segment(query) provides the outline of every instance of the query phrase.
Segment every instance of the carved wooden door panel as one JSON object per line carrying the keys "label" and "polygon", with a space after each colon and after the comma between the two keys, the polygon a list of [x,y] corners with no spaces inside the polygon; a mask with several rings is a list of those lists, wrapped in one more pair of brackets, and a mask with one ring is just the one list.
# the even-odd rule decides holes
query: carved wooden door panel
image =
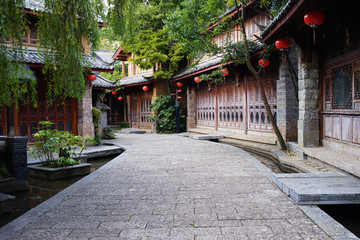
{"label": "carved wooden door panel", "polygon": [[[261,94],[257,82],[253,81],[249,81],[247,89],[248,89],[248,109],[249,113],[248,118],[248,129],[256,131],[263,131],[267,132],[272,131],[270,120],[266,112],[265,107],[261,98]],[[263,83],[264,88],[270,107],[275,118],[275,120],[277,115],[276,111],[277,107],[276,102],[277,102],[276,97],[276,85],[275,80],[269,80]]]}
{"label": "carved wooden door panel", "polygon": [[60,131],[68,131],[73,133],[73,116],[74,112],[76,112],[71,103],[71,98],[64,101],[55,100],[52,104],[48,106],[46,99],[41,99],[40,100],[41,96],[39,96],[38,103],[38,107],[33,107],[32,104],[20,105],[19,108],[19,132],[21,136],[28,136],[30,141],[35,141],[33,134],[40,130],[40,121],[50,121],[54,123],[54,124],[50,126],[50,129],[56,129]]}
{"label": "carved wooden door panel", "polygon": [[212,88],[210,92],[207,87],[203,87],[197,91],[197,96],[196,100],[197,106],[197,123],[198,125],[215,127],[215,120],[216,122],[215,115],[216,101],[215,90]]}
{"label": "carved wooden door panel", "polygon": [[137,128],[139,127],[138,120],[139,113],[138,108],[138,98],[137,94],[133,93],[133,96],[132,94],[130,102],[131,116],[131,127],[133,128]]}
{"label": "carved wooden door panel", "polygon": [[149,117],[151,113],[150,108],[152,96],[152,92],[146,92],[141,96],[140,113],[140,126],[143,127],[151,127],[151,122],[149,118]]}
{"label": "carved wooden door panel", "polygon": [[244,97],[244,89],[243,85],[238,88],[233,82],[232,84],[222,85],[219,89],[218,105],[219,127],[236,128],[240,129],[244,129],[244,121],[245,113],[244,111],[245,107],[244,102],[245,104]]}

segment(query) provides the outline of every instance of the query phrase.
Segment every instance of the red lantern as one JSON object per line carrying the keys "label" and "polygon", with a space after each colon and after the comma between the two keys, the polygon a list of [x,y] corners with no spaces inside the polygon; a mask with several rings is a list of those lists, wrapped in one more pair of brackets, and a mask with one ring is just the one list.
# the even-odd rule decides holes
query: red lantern
{"label": "red lantern", "polygon": [[317,10],[313,10],[308,12],[304,15],[304,22],[309,26],[313,28],[313,39],[315,45],[315,28],[322,24],[324,22],[325,18],[324,14],[321,11]]}
{"label": "red lantern", "polygon": [[103,101],[106,102],[107,102],[107,99],[105,97]]}
{"label": "red lantern", "polygon": [[201,78],[197,76],[197,77],[194,78],[194,80],[196,83],[200,83],[201,82]]}
{"label": "red lantern", "polygon": [[288,48],[289,48],[290,44],[290,41],[288,39],[282,38],[284,39],[280,39],[276,40],[275,44],[276,48],[277,48],[281,51],[283,51]]}
{"label": "red lantern", "polygon": [[146,84],[144,87],[143,85],[143,91],[145,91],[145,92],[149,90],[149,88]]}
{"label": "red lantern", "polygon": [[93,81],[96,80],[97,76],[94,74],[92,73],[88,75],[87,78],[89,81]]}
{"label": "red lantern", "polygon": [[124,100],[123,99],[123,97],[119,96],[118,99],[120,101]]}
{"label": "red lantern", "polygon": [[318,10],[314,10],[307,12],[304,16],[304,21],[306,24],[307,25],[313,28],[317,27],[323,23],[325,19],[324,13]]}
{"label": "red lantern", "polygon": [[118,93],[116,91],[112,91],[112,94],[115,95]]}
{"label": "red lantern", "polygon": [[181,82],[177,82],[177,86],[180,87],[184,86],[183,85],[183,83]]}
{"label": "red lantern", "polygon": [[259,65],[260,66],[265,67],[269,66],[270,62],[269,60],[265,59],[259,59],[258,63]]}
{"label": "red lantern", "polygon": [[221,69],[222,72],[224,76],[230,75],[229,74],[229,70],[227,69]]}

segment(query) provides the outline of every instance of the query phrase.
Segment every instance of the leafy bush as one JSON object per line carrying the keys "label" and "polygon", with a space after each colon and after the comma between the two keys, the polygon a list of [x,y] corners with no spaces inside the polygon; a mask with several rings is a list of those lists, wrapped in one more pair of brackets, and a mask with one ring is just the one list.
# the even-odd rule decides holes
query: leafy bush
{"label": "leafy bush", "polygon": [[[176,118],[175,105],[174,100],[171,99],[171,96],[163,96],[161,95],[156,98],[154,102],[150,105],[150,108],[153,114],[151,116],[150,114],[150,119],[155,125],[155,126],[157,133],[174,133],[176,130]],[[184,120],[185,116],[182,113],[182,111],[180,111],[180,120]],[[184,126],[185,124],[181,121],[181,125]]]}
{"label": "leafy bush", "polygon": [[101,111],[95,107],[93,107],[92,110],[93,117],[94,131],[95,133],[94,142],[97,146],[98,145],[101,143],[101,138],[99,134],[99,126],[101,115]]}
{"label": "leafy bush", "polygon": [[[47,121],[40,122],[42,131],[41,130],[33,135],[37,139],[34,146],[30,148],[30,155],[37,159],[40,159],[43,163],[45,165],[57,167],[62,166],[69,166],[79,163],[73,157],[79,156],[86,147],[86,143],[94,141],[87,137],[83,137],[74,135],[66,131],[59,131],[55,129],[51,129],[50,126],[55,123]],[[80,153],[75,153],[76,148],[80,149]],[[59,158],[56,160],[54,154],[58,154]]]}
{"label": "leafy bush", "polygon": [[104,134],[102,138],[105,139],[116,139],[116,137],[114,133],[112,128],[108,126],[103,129]]}
{"label": "leafy bush", "polygon": [[11,176],[7,169],[5,168],[0,168],[0,180],[3,179],[10,177],[11,177]]}

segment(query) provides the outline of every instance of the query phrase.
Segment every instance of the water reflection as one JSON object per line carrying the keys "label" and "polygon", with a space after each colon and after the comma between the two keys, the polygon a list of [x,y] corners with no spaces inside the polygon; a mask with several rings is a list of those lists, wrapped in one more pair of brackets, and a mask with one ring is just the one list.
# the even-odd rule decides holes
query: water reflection
{"label": "water reflection", "polygon": [[[9,194],[12,195],[17,198],[13,201],[14,210],[6,214],[0,215],[0,228],[20,216],[48,199],[74,183],[79,180],[85,176],[80,176],[69,179],[65,179],[54,181],[48,181],[43,179],[35,178],[29,178],[29,183],[28,190]],[[110,156],[105,158],[99,158],[89,159],[88,162],[92,164],[90,172],[93,172],[117,156]]]}

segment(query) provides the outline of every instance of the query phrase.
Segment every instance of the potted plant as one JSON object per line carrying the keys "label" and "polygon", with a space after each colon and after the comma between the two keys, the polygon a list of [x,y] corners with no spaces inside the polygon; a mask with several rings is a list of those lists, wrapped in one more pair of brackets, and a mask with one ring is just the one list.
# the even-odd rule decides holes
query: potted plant
{"label": "potted plant", "polygon": [[[55,123],[47,121],[40,122],[42,130],[34,134],[36,141],[34,146],[28,149],[31,151],[30,156],[40,160],[42,163],[38,165],[29,166],[29,175],[35,177],[45,178],[53,180],[63,178],[84,175],[90,172],[90,168],[91,164],[85,163],[84,158],[81,158],[82,151],[86,148],[86,143],[93,141],[89,138],[74,135],[66,131],[59,131],[50,127]],[[81,151],[76,152],[77,148]]]}

